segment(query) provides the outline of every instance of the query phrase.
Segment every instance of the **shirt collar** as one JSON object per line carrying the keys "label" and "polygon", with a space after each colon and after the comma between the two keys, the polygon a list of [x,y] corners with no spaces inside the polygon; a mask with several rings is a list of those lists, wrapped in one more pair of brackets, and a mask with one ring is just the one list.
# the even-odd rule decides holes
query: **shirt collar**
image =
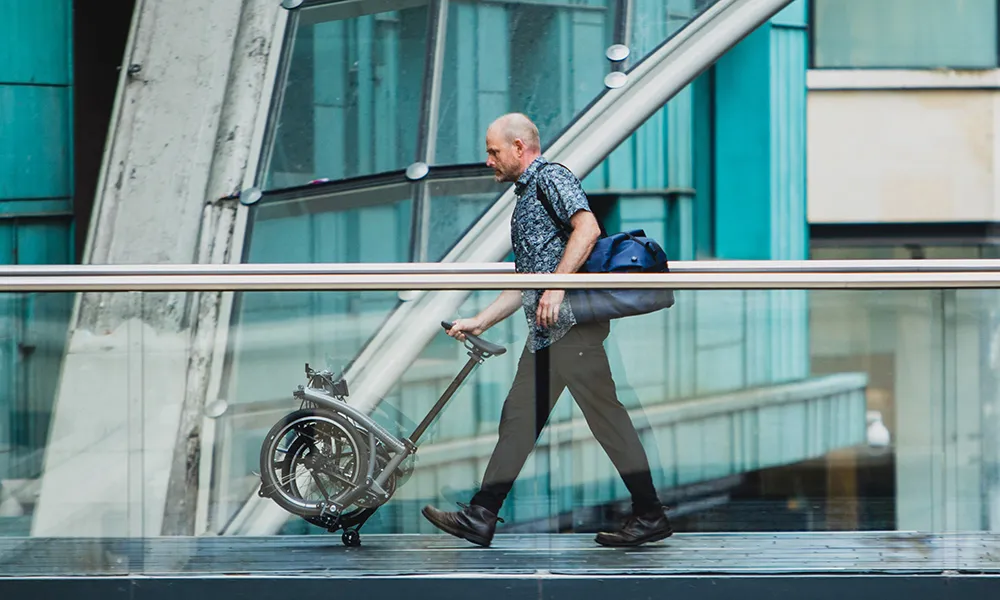
{"label": "shirt collar", "polygon": [[533,160],[517,180],[515,183],[515,193],[521,195],[525,188],[539,168],[547,162],[547,161],[542,155]]}

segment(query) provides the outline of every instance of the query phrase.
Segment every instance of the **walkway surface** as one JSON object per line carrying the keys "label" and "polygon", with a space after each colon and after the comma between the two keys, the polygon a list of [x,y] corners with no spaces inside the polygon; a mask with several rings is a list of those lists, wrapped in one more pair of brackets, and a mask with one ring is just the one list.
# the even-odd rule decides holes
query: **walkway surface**
{"label": "walkway surface", "polygon": [[900,532],[858,533],[677,534],[668,540],[637,549],[609,549],[594,544],[592,535],[497,535],[491,548],[482,549],[447,535],[362,535],[361,547],[344,547],[340,535],[249,537],[178,537],[137,540],[72,538],[0,538],[0,577],[102,576],[107,575],[186,576],[254,575],[263,577],[452,576],[475,574],[508,575],[517,577],[606,576],[837,574],[893,573],[898,574],[1000,573],[1000,534],[925,535]]}

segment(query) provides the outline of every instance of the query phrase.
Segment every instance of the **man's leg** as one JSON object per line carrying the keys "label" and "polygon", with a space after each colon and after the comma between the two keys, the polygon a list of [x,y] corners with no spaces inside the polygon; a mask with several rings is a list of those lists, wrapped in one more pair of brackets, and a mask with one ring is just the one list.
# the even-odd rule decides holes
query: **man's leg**
{"label": "man's leg", "polygon": [[532,450],[548,419],[555,402],[565,387],[560,378],[552,374],[548,348],[532,354],[526,347],[519,361],[515,377],[504,403],[500,419],[498,440],[487,467],[481,488],[474,496],[469,506],[458,512],[448,513],[426,506],[422,512],[426,518],[442,530],[480,545],[488,546],[492,538],[500,508]]}
{"label": "man's leg", "polygon": [[504,403],[499,424],[498,440],[486,469],[481,489],[472,499],[472,504],[482,506],[497,514],[538,439],[548,420],[555,403],[565,386],[560,378],[554,375],[550,367],[550,352],[547,348],[531,355],[526,349],[519,364],[514,383]]}
{"label": "man's leg", "polygon": [[673,533],[657,495],[650,471],[649,463],[637,431],[626,409],[618,399],[603,341],[607,335],[607,324],[575,326],[553,352],[554,372],[564,380],[582,412],[592,432],[615,466],[632,497],[633,517],[621,531],[610,534],[604,533],[598,535],[598,542],[607,545],[636,545],[665,538]]}

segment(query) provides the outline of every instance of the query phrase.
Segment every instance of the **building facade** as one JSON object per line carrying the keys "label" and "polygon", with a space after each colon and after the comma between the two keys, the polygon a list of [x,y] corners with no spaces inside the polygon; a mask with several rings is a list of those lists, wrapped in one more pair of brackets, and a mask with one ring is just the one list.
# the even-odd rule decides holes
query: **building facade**
{"label": "building facade", "polygon": [[[813,259],[972,259],[995,258],[998,184],[997,81],[1000,51],[997,1],[985,0],[965,2],[813,0],[811,16],[811,60],[808,78],[808,209]],[[821,371],[863,365],[874,374],[869,392],[871,408],[895,416],[886,421],[894,436],[898,527],[906,529],[996,527],[996,481],[988,465],[996,461],[998,429],[992,415],[998,409],[991,376],[980,361],[953,363],[946,357],[954,346],[992,344],[996,297],[986,292],[909,291],[865,296],[863,302],[827,296],[814,309],[812,331],[814,367]],[[852,324],[850,335],[832,335],[830,327],[842,329],[827,311]],[[954,378],[967,384],[950,395],[943,392],[943,382]],[[970,465],[946,477],[945,464]],[[913,328],[913,322],[936,323],[933,328]],[[958,334],[942,334],[953,323]]]}

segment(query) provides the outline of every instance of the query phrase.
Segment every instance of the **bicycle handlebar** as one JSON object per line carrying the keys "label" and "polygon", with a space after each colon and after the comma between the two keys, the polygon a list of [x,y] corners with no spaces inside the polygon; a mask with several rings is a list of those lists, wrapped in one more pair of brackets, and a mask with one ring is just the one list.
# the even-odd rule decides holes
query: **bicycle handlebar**
{"label": "bicycle handlebar", "polygon": [[[506,348],[500,345],[494,344],[468,332],[462,332],[466,338],[474,347],[480,351],[494,355],[501,355],[506,352]],[[441,325],[446,331],[450,330],[453,324],[442,320]]]}

